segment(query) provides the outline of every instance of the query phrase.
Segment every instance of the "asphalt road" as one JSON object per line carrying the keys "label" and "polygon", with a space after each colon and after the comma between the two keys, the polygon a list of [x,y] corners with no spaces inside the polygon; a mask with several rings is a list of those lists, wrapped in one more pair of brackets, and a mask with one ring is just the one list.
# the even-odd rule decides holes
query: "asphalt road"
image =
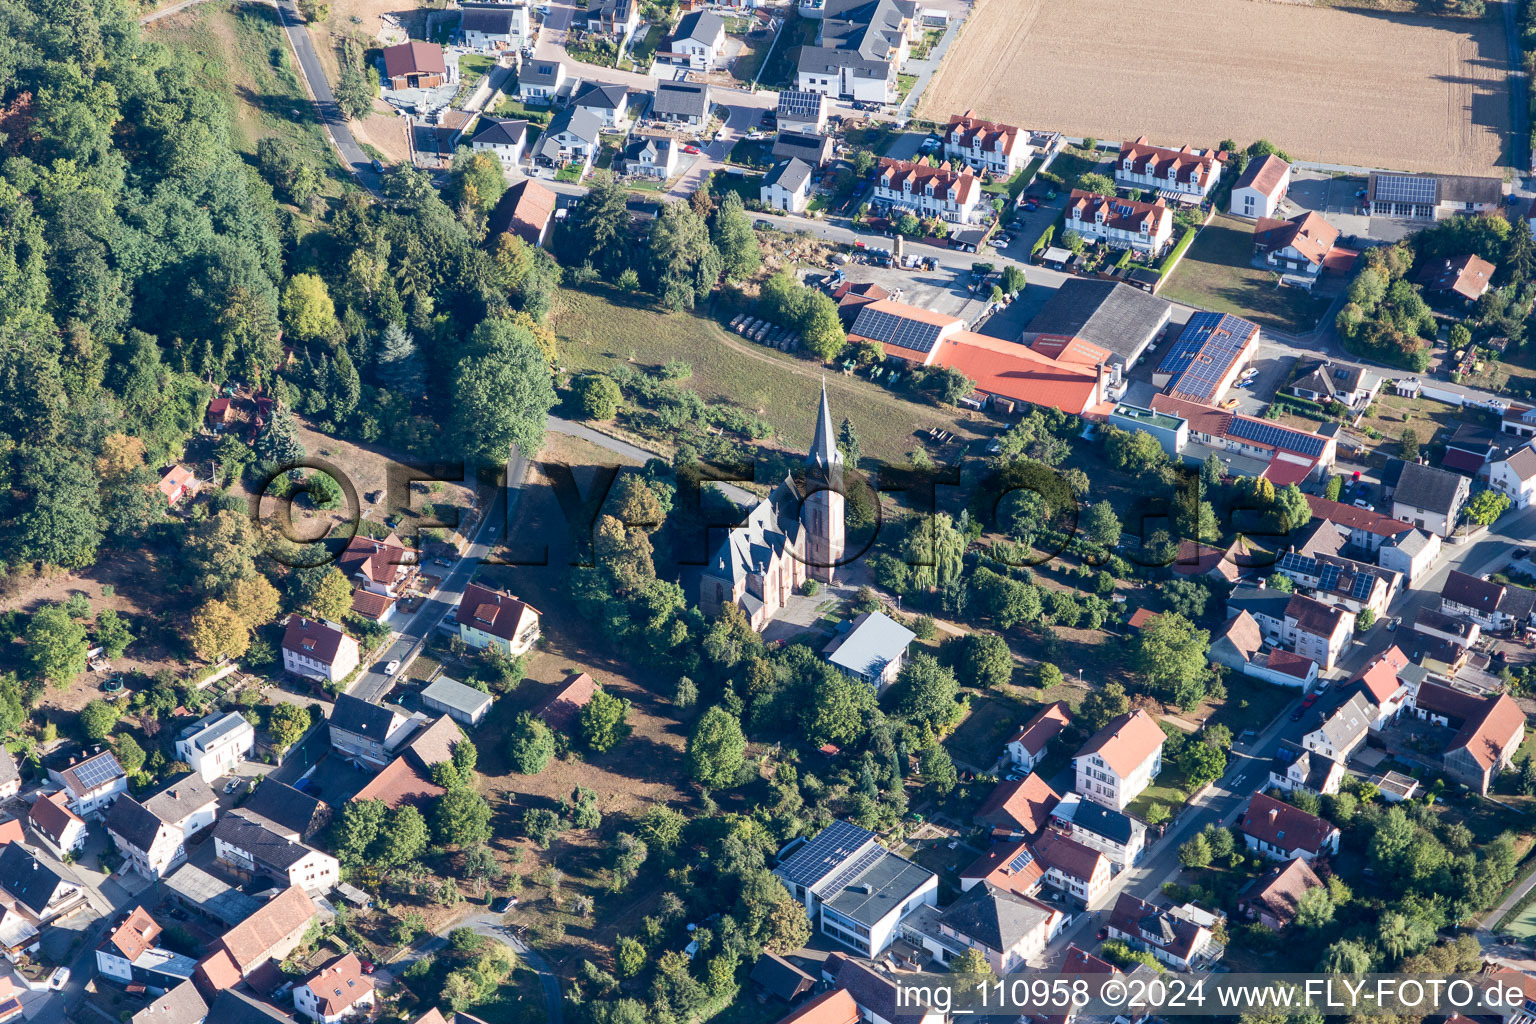
{"label": "asphalt road", "polygon": [[443,928],[434,936],[388,966],[391,973],[396,974],[410,963],[446,947],[449,932],[461,928],[469,928],[479,934],[495,939],[511,949],[523,963],[538,973],[545,1000],[548,1024],[563,1024],[563,1003],[559,980],[545,960],[503,923],[501,915],[487,912],[471,915]]}
{"label": "asphalt road", "polygon": [[280,21],[297,58],[301,78],[315,103],[325,128],[340,155],[343,165],[367,187],[374,188],[378,185],[378,175],[374,172],[371,160],[357,143],[339,108],[294,0],[275,0]]}

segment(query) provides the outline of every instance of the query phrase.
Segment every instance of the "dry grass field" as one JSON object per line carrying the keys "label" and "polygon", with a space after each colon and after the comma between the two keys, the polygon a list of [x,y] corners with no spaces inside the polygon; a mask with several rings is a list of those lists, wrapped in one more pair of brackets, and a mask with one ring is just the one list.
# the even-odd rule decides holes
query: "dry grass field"
{"label": "dry grass field", "polygon": [[972,107],[985,117],[1074,136],[1120,139],[1146,135],[1160,144],[1208,146],[1227,137],[1245,143],[1267,137],[1297,159],[1403,170],[1492,175],[1503,158],[1510,117],[1504,32],[1498,17],[1478,22],[1239,0],[981,0],[920,102],[919,116],[941,120]]}

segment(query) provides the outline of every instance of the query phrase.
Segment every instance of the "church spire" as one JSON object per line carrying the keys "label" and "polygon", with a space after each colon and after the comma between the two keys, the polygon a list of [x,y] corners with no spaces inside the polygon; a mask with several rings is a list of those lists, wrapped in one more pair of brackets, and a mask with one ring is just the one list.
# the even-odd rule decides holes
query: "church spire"
{"label": "church spire", "polygon": [[814,439],[807,457],[807,465],[822,467],[840,467],[843,461],[841,453],[836,444],[836,437],[832,422],[825,381],[823,376],[820,404]]}

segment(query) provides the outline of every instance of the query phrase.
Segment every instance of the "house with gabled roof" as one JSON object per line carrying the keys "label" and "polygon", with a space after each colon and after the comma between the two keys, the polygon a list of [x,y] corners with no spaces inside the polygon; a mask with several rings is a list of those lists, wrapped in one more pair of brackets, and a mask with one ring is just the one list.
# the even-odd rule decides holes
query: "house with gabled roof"
{"label": "house with gabled roof", "polygon": [[816,979],[783,957],[765,950],[759,957],[750,974],[750,982],[763,994],[792,1005],[799,1002],[816,987]]}
{"label": "house with gabled roof", "polygon": [[261,782],[239,808],[245,815],[259,817],[275,830],[303,842],[309,842],[329,825],[332,815],[331,808],[320,798],[269,777]]}
{"label": "house with gabled roof", "polygon": [[1344,692],[1358,692],[1372,708],[1371,731],[1379,731],[1394,721],[1406,702],[1411,689],[1400,675],[1410,661],[1398,646],[1392,645],[1384,652],[1374,658],[1348,681]]}
{"label": "house with gabled roof", "polygon": [[344,679],[360,666],[360,649],[356,640],[339,629],[325,623],[294,615],[289,618],[282,643],[283,662],[286,671],[302,677],[334,683]]}
{"label": "house with gabled roof", "polygon": [[14,909],[37,927],[57,922],[91,906],[89,898],[82,884],[66,866],[52,867],[38,857],[36,851],[20,843],[12,842],[0,847],[0,889],[14,901]]}
{"label": "house with gabled roof", "polygon": [[1365,742],[1374,718],[1373,707],[1361,693],[1355,691],[1345,702],[1323,716],[1322,722],[1302,736],[1302,744],[1305,749],[1319,756],[1344,764]]}
{"label": "house with gabled roof", "polygon": [[1487,631],[1503,631],[1515,626],[1536,623],[1536,591],[1521,587],[1502,584],[1451,569],[1441,590],[1441,611],[1448,615],[1465,617]]}
{"label": "house with gabled roof", "polygon": [[622,166],[625,173],[658,179],[665,181],[677,174],[680,143],[674,138],[643,135],[635,135],[624,144],[622,152]]}
{"label": "house with gabled roof", "polygon": [[135,906],[108,934],[95,949],[96,973],[122,985],[142,985],[153,995],[160,995],[178,987],[192,978],[196,968],[196,960],[158,946],[157,940],[164,930],[142,906]]}
{"label": "house with gabled roof", "polygon": [[1019,839],[1037,836],[1048,822],[1049,814],[1060,800],[1060,796],[1038,775],[1033,773],[1022,779],[999,781],[972,817],[976,824],[990,828],[993,839]]}
{"label": "house with gabled roof", "polygon": [[542,718],[551,729],[568,733],[573,731],[581,711],[591,700],[600,686],[589,674],[582,672],[568,677],[563,686],[535,711],[536,717]]}
{"label": "house with gabled roof", "polygon": [[948,158],[961,160],[977,170],[1010,177],[1027,164],[1033,153],[1027,131],[1014,126],[982,119],[971,109],[962,114],[951,115],[949,122],[942,130],[943,155]]}
{"label": "house with gabled roof", "polygon": [[0,747],[0,800],[5,800],[15,796],[20,792],[22,780],[15,756],[7,749]]}
{"label": "house with gabled roof", "polygon": [[764,177],[759,187],[760,200],[767,207],[787,213],[803,213],[809,198],[813,171],[813,166],[798,158],[790,158],[778,162]]}
{"label": "house with gabled roof", "polygon": [[572,163],[584,174],[591,166],[601,146],[602,120],[591,111],[583,107],[567,106],[557,112],[533,147],[532,154],[535,163],[542,167],[559,169]]}
{"label": "house with gabled roof", "polygon": [[1310,890],[1323,887],[1323,883],[1305,859],[1297,858],[1271,868],[1248,885],[1239,897],[1238,906],[1239,914],[1273,931],[1282,931],[1294,921],[1302,897]]}
{"label": "house with gabled roof", "polygon": [[1354,613],[1341,606],[1332,606],[1298,593],[1291,595],[1285,606],[1281,635],[1285,643],[1297,654],[1316,662],[1324,672],[1332,669],[1353,635],[1356,617]]}
{"label": "house with gabled roof", "polygon": [[493,52],[504,50],[518,50],[531,42],[530,5],[519,4],[466,2],[460,4],[461,12],[459,31],[463,45],[468,48]]}
{"label": "house with gabled roof", "polygon": [[1525,736],[1526,718],[1520,707],[1507,694],[1484,696],[1425,680],[1414,691],[1406,708],[1415,718],[1455,731],[1444,746],[1440,759],[1448,775],[1486,794],[1497,775],[1513,766],[1515,756]]}
{"label": "house with gabled roof", "polygon": [[375,768],[382,767],[394,757],[401,746],[426,720],[397,707],[372,703],[342,693],[335,702],[328,724],[332,749],[345,758]]}
{"label": "house with gabled roof", "polygon": [[822,133],[826,131],[828,116],[828,99],[824,93],[783,88],[778,94],[776,114],[778,127],[794,131]]}
{"label": "house with gabled roof", "polygon": [[28,822],[33,832],[61,855],[83,852],[88,836],[88,828],[84,820],[70,809],[68,802],[68,792],[62,790],[54,793],[39,795],[28,809]]}
{"label": "house with gabled roof", "polygon": [[1290,740],[1282,740],[1269,768],[1268,785],[1286,794],[1299,789],[1317,796],[1330,795],[1338,792],[1347,773],[1342,763],[1313,752]]}
{"label": "house with gabled roof", "polygon": [[1489,290],[1496,267],[1491,263],[1474,254],[1467,254],[1429,263],[1418,272],[1418,279],[1427,292],[1438,293],[1457,298],[1467,303],[1474,302]]}
{"label": "house with gabled roof", "polygon": [[145,878],[156,879],[166,876],[185,860],[185,834],[179,827],[163,821],[132,797],[125,795],[116,802],[108,813],[104,826],[116,847],[133,870]]}
{"label": "house with gabled roof", "polygon": [[440,676],[421,691],[420,700],[428,709],[440,712],[465,725],[476,726],[482,722],[493,704],[493,697],[487,692],[445,676]]}
{"label": "house with gabled roof", "polygon": [[1262,793],[1254,793],[1236,826],[1248,848],[1271,860],[1305,859],[1309,861],[1338,853],[1340,830],[1326,820]]}
{"label": "house with gabled roof", "polygon": [[455,620],[458,624],[460,638],[468,645],[476,649],[494,648],[513,658],[525,654],[540,637],[540,614],[537,609],[510,594],[471,583],[466,586],[459,602]]}
{"label": "house with gabled roof", "polygon": [[524,63],[517,76],[517,97],[525,102],[543,105],[549,105],[566,81],[566,72],[562,63],[558,61],[536,60]]}
{"label": "house with gabled roof", "polygon": [[384,78],[387,88],[392,90],[417,89],[430,89],[443,84],[451,79],[441,46],[435,43],[418,40],[410,40],[403,43],[383,48]]}
{"label": "house with gabled roof", "polygon": [[1038,963],[1048,942],[1058,934],[1067,919],[1062,911],[1028,896],[1022,896],[983,882],[967,890],[946,908],[924,908],[910,918],[903,928],[904,933],[923,947],[936,962],[947,964],[967,951],[981,952],[997,975],[1027,969],[1032,959]]}
{"label": "house with gabled roof", "polygon": [[1112,719],[1082,747],[1074,758],[1077,792],[1087,799],[1120,812],[1145,789],[1162,769],[1161,753],[1167,737],[1155,720],[1143,710],[1139,709]]}
{"label": "house with gabled roof", "polygon": [[153,1000],[130,1018],[129,1024],[202,1024],[206,1021],[209,1008],[193,981],[189,980],[181,983]]}
{"label": "house with gabled roof", "polygon": [[1306,278],[1314,278],[1326,271],[1344,274],[1351,269],[1358,255],[1357,251],[1337,245],[1341,232],[1314,211],[1307,211],[1288,219],[1261,217],[1256,224],[1254,235],[1254,260],[1282,273],[1299,274]]}
{"label": "house with gabled roof", "polygon": [[1121,892],[1110,915],[1107,931],[1110,938],[1124,941],[1134,949],[1148,951],[1161,963],[1179,970],[1189,970],[1198,965],[1219,959],[1225,950],[1215,941],[1210,929],[1189,919],[1160,908],[1129,893]]}
{"label": "house with gabled roof", "polygon": [[649,117],[660,121],[697,127],[707,123],[713,105],[712,94],[709,84],[683,81],[658,81],[649,112]]}
{"label": "house with gabled roof", "polygon": [[363,963],[355,953],[346,953],[312,974],[293,990],[295,1010],[301,1016],[319,1024],[337,1024],[345,1018],[365,1012],[375,1004],[374,980],[364,973]]}
{"label": "house with gabled roof", "polygon": [[920,218],[937,218],[950,223],[970,224],[991,213],[991,208],[981,201],[983,194],[980,181],[968,166],[957,171],[945,163],[937,167],[921,162],[881,158],[876,172],[874,202],[887,204],[894,211],[911,213]]}
{"label": "house with gabled roof", "polygon": [[1536,502],[1536,446],[1528,444],[1514,452],[1491,462],[1488,467],[1488,480],[1491,488],[1509,497],[1512,510],[1526,509]]}
{"label": "house with gabled roof", "polygon": [[1173,213],[1161,197],[1151,202],[1110,197],[1074,188],[1067,199],[1065,227],[1086,239],[1104,242],[1115,247],[1159,256],[1171,242],[1174,220]]}
{"label": "house with gabled roof", "polygon": [[911,1001],[900,998],[896,974],[869,960],[852,957],[840,952],[831,952],[822,964],[822,979],[852,996],[862,1020],[870,1024],[943,1024],[949,1015],[925,1005],[911,1005]]}
{"label": "house with gabled roof", "polygon": [[210,952],[199,962],[196,976],[204,992],[220,992],[233,988],[264,964],[272,960],[281,960],[299,945],[311,924],[319,914],[315,904],[302,888],[294,885],[284,890],[212,943]]}
{"label": "house with gabled roof", "polygon": [[379,800],[392,810],[408,802],[425,810],[426,803],[443,794],[445,790],[431,779],[433,765],[451,760],[453,747],[465,738],[462,730],[449,716],[444,715],[410,735],[408,742],[398,748],[399,754],[353,797],[354,801]]}
{"label": "house with gabled roof", "polygon": [[1070,708],[1065,702],[1057,701],[1044,706],[1005,741],[1003,755],[1019,771],[1032,772],[1048,751],[1050,743],[1065,729],[1071,725],[1073,718]]}
{"label": "house with gabled roof", "polygon": [[1064,796],[1051,813],[1051,828],[1082,845],[1102,853],[1109,861],[1112,870],[1116,873],[1139,862],[1145,847],[1146,826],[1128,815],[1083,798],[1076,792]]}
{"label": "house with gabled roof", "polygon": [[1037,893],[1044,875],[1044,868],[1036,858],[1027,840],[1021,839],[1009,842],[994,842],[990,848],[960,872],[959,881],[961,891],[967,891],[979,884],[985,883],[1020,896],[1030,896]]}
{"label": "house with gabled roof", "polygon": [[712,71],[721,65],[726,36],[724,19],[714,11],[700,10],[688,13],[681,18],[666,44],[666,50],[657,52],[657,58],[699,71]]}
{"label": "house with gabled roof", "polygon": [[330,855],[291,838],[284,830],[272,828],[262,817],[246,815],[238,808],[218,819],[213,832],[216,858],[236,872],[249,876],[264,874],[275,877],[309,892],[325,893],[339,881],[339,861]]}
{"label": "house with gabled roof", "polygon": [[165,499],[168,506],[175,507],[183,498],[196,495],[200,482],[194,471],[177,463],[168,468],[163,474],[157,485],[159,492]]}
{"label": "house with gabled roof", "polygon": [[72,756],[64,769],[48,769],[49,779],[63,786],[68,795],[68,806],[75,814],[87,819],[100,816],[120,794],[127,792],[128,782],[126,773],[110,750],[98,748],[85,756]]}
{"label": "house with gabled roof", "polygon": [[846,989],[832,988],[814,997],[779,1020],[777,1024],[858,1024],[862,1019],[859,1007]]}
{"label": "house with gabled roof", "polygon": [[1392,516],[1441,537],[1449,537],[1454,530],[1462,508],[1470,498],[1471,482],[1466,476],[1416,463],[1407,463],[1402,466],[1397,483],[1392,492]]}
{"label": "house with gabled roof", "polygon": [[1111,862],[1102,852],[1058,831],[1048,830],[1034,843],[1035,856],[1045,870],[1044,880],[1047,884],[1069,895],[1080,904],[1090,909],[1100,903],[1113,877],[1114,872]]}
{"label": "house with gabled roof", "polygon": [[1116,184],[1123,188],[1140,188],[1181,196],[1206,197],[1219,180],[1225,163],[1225,155],[1210,149],[1201,150],[1185,145],[1177,150],[1153,145],[1143,136],[1132,142],[1122,143],[1115,169]]}
{"label": "house with gabled roof", "polygon": [[1233,186],[1229,201],[1229,213],[1251,219],[1271,218],[1286,195],[1291,179],[1291,164],[1274,154],[1267,154],[1261,157],[1250,160]]}
{"label": "house with gabled roof", "polygon": [[522,119],[511,119],[482,114],[471,140],[471,148],[478,152],[486,152],[493,156],[505,167],[516,167],[521,163],[526,148],[529,121]]}
{"label": "house with gabled roof", "polygon": [[492,237],[505,233],[515,234],[530,245],[542,246],[547,239],[557,203],[557,195],[533,178],[525,178],[508,187],[487,218],[488,231]]}
{"label": "house with gabled roof", "polygon": [[838,634],[823,651],[824,658],[843,674],[871,686],[879,694],[895,681],[905,663],[908,648],[916,634],[879,610],[862,613],[851,622],[847,630]]}
{"label": "house with gabled roof", "polygon": [[598,118],[604,128],[619,131],[626,129],[630,123],[629,108],[629,95],[626,87],[619,84],[591,81],[583,84],[574,92],[571,102],[572,106],[589,111]]}

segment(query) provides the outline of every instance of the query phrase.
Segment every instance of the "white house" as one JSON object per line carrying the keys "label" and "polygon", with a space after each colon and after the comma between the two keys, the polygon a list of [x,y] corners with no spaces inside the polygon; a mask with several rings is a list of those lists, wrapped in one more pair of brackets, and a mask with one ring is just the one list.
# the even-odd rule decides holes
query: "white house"
{"label": "white house", "polygon": [[1215,942],[1211,929],[1187,916],[1160,908],[1127,892],[1121,892],[1117,898],[1107,926],[1108,937],[1126,942],[1133,948],[1150,952],[1157,961],[1179,970],[1189,970],[1199,964],[1219,958],[1225,950]]}
{"label": "white house", "polygon": [[1046,831],[1034,845],[1034,855],[1045,871],[1044,878],[1046,883],[1071,896],[1084,907],[1091,909],[1100,903],[1111,882],[1114,873],[1109,859],[1100,851],[1058,832]]}
{"label": "white house", "polygon": [[39,796],[30,807],[28,813],[28,822],[35,833],[54,847],[61,855],[83,852],[88,836],[88,829],[84,820],[68,807],[68,792],[62,790],[55,793]]}
{"label": "white house", "polygon": [[1294,652],[1315,662],[1325,671],[1332,669],[1353,635],[1356,615],[1345,608],[1332,606],[1301,594],[1292,594],[1286,604],[1281,632],[1282,639]]}
{"label": "white house", "polygon": [[804,211],[809,197],[812,169],[810,165],[796,157],[778,163],[764,178],[760,190],[760,200],[767,207],[787,213],[799,213]]}
{"label": "white house", "polygon": [[1318,857],[1338,853],[1340,830],[1324,819],[1310,814],[1290,804],[1275,799],[1263,793],[1254,793],[1237,825],[1248,848],[1272,860],[1287,860],[1299,858],[1311,861]]}
{"label": "white house", "polygon": [[1066,228],[1076,232],[1086,239],[1102,241],[1120,247],[1153,254],[1161,253],[1172,239],[1173,213],[1161,198],[1151,203],[1104,196],[1074,188],[1066,206]]}
{"label": "white house", "polygon": [[1269,769],[1268,785],[1285,793],[1300,790],[1320,796],[1338,793],[1347,772],[1340,762],[1311,753],[1296,743],[1283,740]]}
{"label": "white house", "polygon": [[1234,185],[1230,195],[1229,212],[1235,215],[1253,219],[1273,217],[1291,182],[1291,164],[1273,154],[1268,154],[1260,158],[1250,160]]}
{"label": "white house", "polygon": [[992,208],[981,202],[982,192],[980,181],[968,167],[956,172],[947,164],[936,167],[923,163],[882,158],[877,174],[874,195],[876,203],[887,203],[895,213],[909,212],[921,218],[935,217],[951,223],[968,224],[976,222],[983,214],[990,214]]}
{"label": "white house", "polygon": [[919,907],[937,905],[937,875],[881,847],[875,834],[845,821],[836,821],[807,841],[799,842],[784,853],[773,872],[793,897],[805,907],[813,928],[855,950],[860,956],[875,957],[888,948],[902,919]]}
{"label": "white house", "polygon": [[1346,269],[1353,264],[1353,256],[1344,250],[1338,250],[1338,256],[1333,259],[1340,234],[1339,230],[1314,211],[1308,211],[1288,219],[1276,219],[1261,215],[1255,226],[1254,243],[1255,255],[1262,258],[1265,264],[1283,273],[1296,273],[1313,277],[1331,267]]}
{"label": "white house", "polygon": [[878,694],[894,681],[905,663],[907,650],[916,634],[878,610],[861,614],[850,624],[850,628],[832,640],[823,652],[828,661],[843,674],[873,687]]}
{"label": "white house", "polygon": [[[163,930],[142,906],[135,906],[95,949],[96,973],[122,985],[142,985],[152,995],[158,995],[180,986],[191,978],[196,968],[196,961],[187,956],[175,953],[156,944]],[[168,1018],[165,1024],[181,1024]]]}
{"label": "white house", "polygon": [[455,619],[461,640],[476,650],[494,647],[510,657],[518,657],[527,652],[540,637],[540,614],[537,609],[508,593],[469,583],[460,598]]}
{"label": "white house", "polygon": [[336,700],[328,724],[331,747],[342,757],[376,770],[383,767],[393,760],[402,744],[414,735],[424,720],[420,715],[414,717],[400,708],[368,702],[348,694],[341,694]]}
{"label": "white house", "polygon": [[777,123],[780,130],[821,133],[827,129],[828,102],[825,94],[785,88],[778,93]]}
{"label": "white house", "polygon": [[1213,150],[1196,150],[1187,145],[1177,150],[1154,146],[1144,136],[1132,142],[1122,144],[1116,164],[1115,183],[1123,188],[1138,188],[1204,198],[1219,181],[1223,165]]}
{"label": "white house", "polygon": [[62,770],[49,769],[49,778],[62,785],[68,794],[68,805],[73,812],[83,818],[98,816],[105,811],[116,798],[128,790],[128,782],[126,774],[111,751],[99,750],[78,760],[72,759],[67,767]]}
{"label": "white house", "polygon": [[1370,730],[1378,732],[1394,721],[1403,708],[1411,691],[1402,677],[1410,661],[1400,648],[1394,645],[1374,659],[1349,682],[1367,702],[1371,710]]}
{"label": "white house", "polygon": [[545,105],[551,103],[566,81],[566,72],[561,62],[536,60],[524,63],[518,74],[517,85],[517,97],[526,102]]}
{"label": "white house", "polygon": [[236,770],[254,748],[255,738],[254,729],[244,716],[235,712],[211,714],[184,729],[175,744],[177,758],[188,763],[203,780],[211,781]]}
{"label": "white house", "polygon": [[575,93],[571,101],[574,107],[588,111],[595,116],[605,129],[621,131],[629,125],[629,97],[627,87],[620,85],[593,81],[581,86]]}
{"label": "white house", "polygon": [[1139,710],[1116,717],[1091,738],[1074,758],[1077,792],[1089,800],[1120,812],[1145,789],[1161,770],[1161,756],[1166,737],[1161,728],[1145,711]]}
{"label": "white house", "polygon": [[1068,917],[1060,910],[1036,899],[984,882],[970,888],[945,909],[922,908],[903,927],[903,937],[923,947],[935,961],[946,965],[968,950],[984,954],[993,972],[1000,975],[1029,968],[1032,961],[1038,965],[1050,940],[1058,934]]}
{"label": "white house", "polygon": [[1410,588],[1416,580],[1422,580],[1433,565],[1442,545],[1440,535],[1413,528],[1388,538],[1381,543],[1377,553],[1378,563],[1382,568],[1400,573]]}
{"label": "white house", "polygon": [[337,859],[273,829],[262,819],[247,817],[236,809],[219,819],[213,831],[216,858],[235,871],[248,875],[266,874],[277,878],[288,886],[297,886],[310,893],[324,893],[340,882],[340,867]]}
{"label": "white house", "polygon": [[1443,537],[1449,537],[1454,530],[1462,508],[1470,497],[1471,482],[1468,477],[1441,469],[1414,463],[1407,463],[1402,468],[1396,488],[1392,492],[1392,517]]}
{"label": "white house", "polygon": [[461,5],[460,35],[464,46],[471,49],[493,51],[508,49],[517,50],[531,43],[529,6],[525,3],[465,3]]}
{"label": "white house", "polygon": [[326,624],[295,615],[289,618],[282,645],[284,669],[296,675],[334,683],[347,678],[360,664],[360,650],[357,641],[341,631]]}
{"label": "white house", "polygon": [[653,178],[664,181],[674,176],[677,172],[680,144],[674,139],[661,137],[639,136],[632,139],[625,145],[623,153],[623,165],[625,173]]}
{"label": "white house", "polygon": [[1146,825],[1125,814],[1084,799],[1075,793],[1065,795],[1051,812],[1052,826],[1078,843],[1105,855],[1116,873],[1137,863],[1145,847]]}
{"label": "white house", "polygon": [[1015,126],[984,120],[972,110],[960,115],[952,115],[943,133],[943,153],[946,158],[957,159],[976,169],[1002,176],[1011,176],[1026,165],[1032,154],[1028,132]]}
{"label": "white house", "polygon": [[1510,498],[1511,507],[1518,510],[1529,507],[1536,498],[1536,447],[1528,445],[1504,458],[1489,464],[1489,485]]}
{"label": "white house", "polygon": [[336,1024],[345,1018],[365,1012],[375,1004],[374,982],[365,972],[361,961],[355,953],[349,953],[336,959],[312,975],[293,990],[295,1009],[300,1016],[324,1024]]}
{"label": "white house", "polygon": [[1499,631],[1536,622],[1536,592],[1526,588],[1503,585],[1491,580],[1486,580],[1455,570],[1450,570],[1442,589],[1441,611],[1447,615],[1465,617],[1488,631]]}
{"label": "white house", "polygon": [[671,60],[699,71],[713,71],[720,65],[726,36],[724,19],[712,11],[702,10],[689,13],[682,18],[667,45]]}
{"label": "white house", "polygon": [[110,837],[131,868],[143,877],[153,879],[163,878],[186,860],[185,835],[180,827],[163,821],[132,797],[126,795],[115,802],[106,819],[105,826]]}
{"label": "white house", "polygon": [[1317,727],[1303,735],[1302,744],[1306,750],[1342,764],[1365,743],[1374,715],[1372,708],[1362,694],[1356,693],[1332,712],[1327,714]]}
{"label": "white house", "polygon": [[496,157],[504,168],[515,168],[522,162],[526,148],[528,124],[526,120],[500,118],[482,114],[471,142],[472,149],[478,152],[486,152]]}
{"label": "white house", "polygon": [[533,161],[541,167],[559,169],[572,164],[584,174],[591,166],[601,146],[602,120],[588,108],[568,106],[556,114],[532,149]]}
{"label": "white house", "polygon": [[1019,771],[1032,772],[1043,758],[1051,743],[1072,721],[1071,709],[1061,700],[1045,706],[1005,741],[1004,757]]}

